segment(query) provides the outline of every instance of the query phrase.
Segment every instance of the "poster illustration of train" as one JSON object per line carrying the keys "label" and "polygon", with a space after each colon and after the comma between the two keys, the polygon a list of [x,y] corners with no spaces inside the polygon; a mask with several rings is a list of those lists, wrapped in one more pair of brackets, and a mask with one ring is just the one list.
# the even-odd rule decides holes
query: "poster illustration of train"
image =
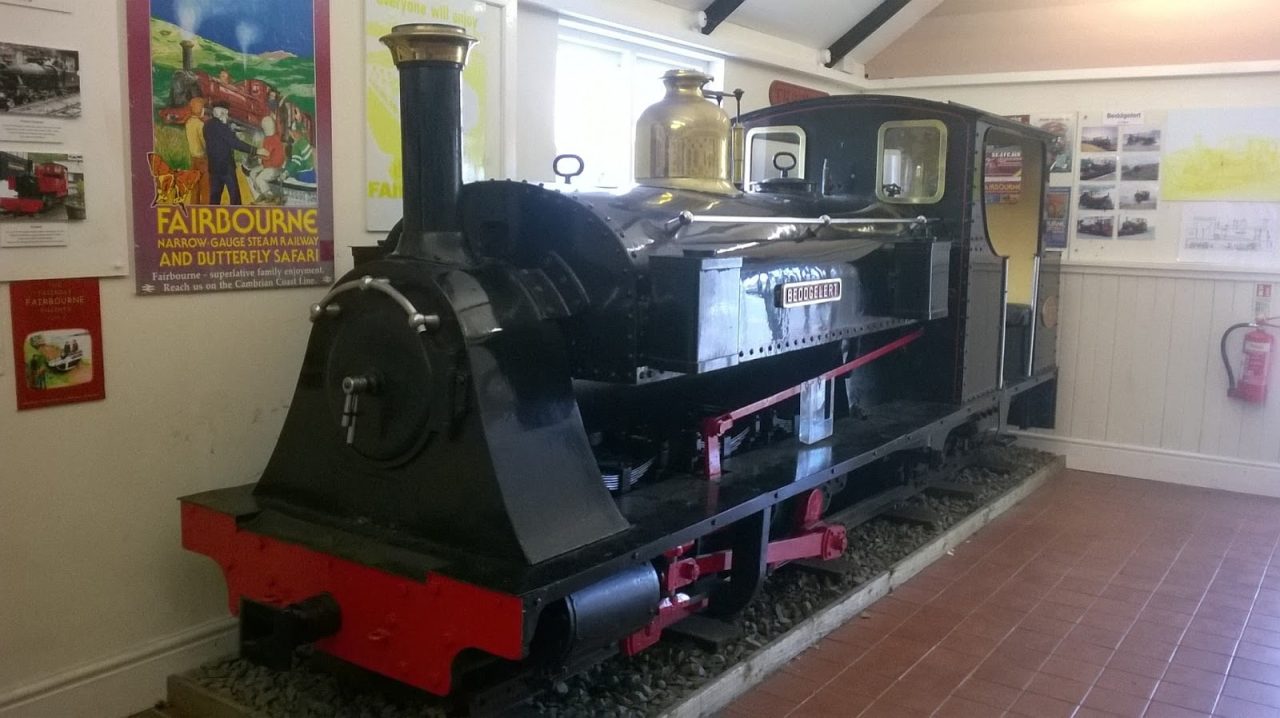
{"label": "poster illustration of train", "polygon": [[149,295],[324,285],[332,282],[333,262],[329,96],[328,0],[129,0],[128,11],[131,152],[135,233],[135,277],[138,294]]}

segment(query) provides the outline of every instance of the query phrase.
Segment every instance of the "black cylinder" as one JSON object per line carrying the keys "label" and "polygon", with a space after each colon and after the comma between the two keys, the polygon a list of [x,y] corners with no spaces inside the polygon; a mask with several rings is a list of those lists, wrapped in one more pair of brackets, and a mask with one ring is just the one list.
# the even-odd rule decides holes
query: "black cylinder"
{"label": "black cylinder", "polygon": [[614,642],[645,626],[655,614],[661,596],[657,573],[649,562],[630,568],[576,592],[548,606],[541,615],[535,634],[532,652],[540,660],[563,661],[573,654],[592,651]]}
{"label": "black cylinder", "polygon": [[437,61],[412,61],[399,64],[401,100],[404,236],[413,237],[424,232],[451,232],[459,230],[458,199],[461,186],[461,64]]}

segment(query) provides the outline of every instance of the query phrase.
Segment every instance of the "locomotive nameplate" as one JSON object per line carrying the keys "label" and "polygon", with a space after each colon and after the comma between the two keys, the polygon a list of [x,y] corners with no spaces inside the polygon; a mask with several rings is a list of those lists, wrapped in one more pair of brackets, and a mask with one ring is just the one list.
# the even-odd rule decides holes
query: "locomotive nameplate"
{"label": "locomotive nameplate", "polygon": [[831,279],[799,282],[780,285],[777,289],[776,297],[778,306],[784,308],[804,306],[839,301],[842,297],[842,279]]}

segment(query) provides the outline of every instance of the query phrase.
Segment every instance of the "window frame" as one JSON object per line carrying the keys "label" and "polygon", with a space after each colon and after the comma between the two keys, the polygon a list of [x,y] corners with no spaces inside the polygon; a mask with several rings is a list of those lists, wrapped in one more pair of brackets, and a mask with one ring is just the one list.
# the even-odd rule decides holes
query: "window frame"
{"label": "window frame", "polygon": [[783,133],[791,133],[799,136],[799,151],[797,155],[797,164],[795,168],[788,171],[795,177],[806,178],[807,134],[800,125],[777,125],[764,127],[754,127],[748,130],[743,141],[743,185],[749,192],[752,184],[761,180],[754,180],[751,173],[753,152],[752,147],[752,142],[755,137],[762,134]]}
{"label": "window frame", "polygon": [[[945,123],[938,119],[921,119],[917,120],[893,120],[882,123],[877,133],[876,174],[875,194],[879,201],[894,204],[932,204],[941,200],[946,191],[946,161],[949,143],[948,129]],[[929,127],[939,131],[938,185],[933,195],[918,198],[892,197],[884,194],[884,156],[887,130],[913,127]]]}

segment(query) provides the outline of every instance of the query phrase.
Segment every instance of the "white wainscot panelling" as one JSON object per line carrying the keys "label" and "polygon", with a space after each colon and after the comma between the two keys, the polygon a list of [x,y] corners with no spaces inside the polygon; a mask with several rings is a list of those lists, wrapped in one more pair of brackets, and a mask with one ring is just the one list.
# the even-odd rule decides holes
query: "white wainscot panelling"
{"label": "white wainscot panelling", "polygon": [[[1227,397],[1227,378],[1219,354],[1219,339],[1227,326],[1252,319],[1255,287],[1258,282],[1280,283],[1280,275],[1071,265],[1064,267],[1059,355],[1060,374],[1057,427],[1049,444],[1081,459],[1073,465],[1095,470],[1280,495],[1280,389],[1274,389],[1266,405],[1249,404]],[[1243,330],[1234,334],[1227,353],[1238,373]],[[1190,461],[1198,467],[1194,472],[1169,468]],[[1258,482],[1261,476],[1278,477],[1274,488]],[[1280,378],[1280,371],[1273,362],[1272,384]],[[1236,479],[1246,474],[1251,477],[1247,485]]]}

